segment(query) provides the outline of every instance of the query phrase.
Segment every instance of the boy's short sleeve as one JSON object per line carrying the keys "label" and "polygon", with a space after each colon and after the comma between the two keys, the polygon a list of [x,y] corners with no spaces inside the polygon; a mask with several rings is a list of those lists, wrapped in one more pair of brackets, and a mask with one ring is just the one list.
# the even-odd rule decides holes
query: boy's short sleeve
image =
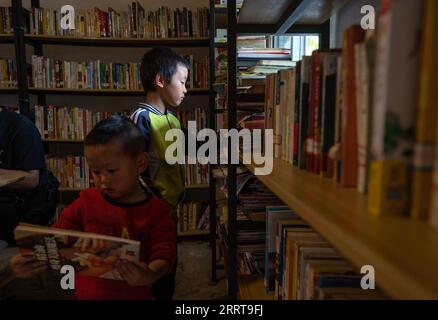
{"label": "boy's short sleeve", "polygon": [[150,147],[152,138],[151,135],[151,126],[149,117],[147,111],[137,110],[137,111],[133,113],[130,117],[131,119],[137,126],[141,132],[145,139],[145,145],[147,151]]}

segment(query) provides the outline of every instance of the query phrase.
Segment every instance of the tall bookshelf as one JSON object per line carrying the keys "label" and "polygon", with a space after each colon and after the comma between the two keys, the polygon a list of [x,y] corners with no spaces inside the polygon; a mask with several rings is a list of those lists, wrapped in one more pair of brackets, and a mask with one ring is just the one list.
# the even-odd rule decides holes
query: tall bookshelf
{"label": "tall bookshelf", "polygon": [[[269,175],[256,177],[262,182],[286,204],[295,211],[357,268],[366,265],[372,265],[376,272],[376,283],[393,299],[436,299],[438,295],[438,282],[435,275],[438,264],[436,249],[438,245],[438,232],[426,221],[421,221],[402,216],[374,216],[369,213],[366,196],[355,189],[342,187],[334,181],[297,168],[284,160],[274,159],[273,172]],[[278,6],[283,8],[267,8],[268,3],[256,0],[246,0],[240,13],[238,24],[235,18],[234,1],[229,1],[229,35],[228,39],[231,50],[229,56],[229,78],[236,79],[235,56],[236,33],[246,33],[289,34],[306,30],[310,33],[315,31],[320,34],[320,48],[324,49],[329,48],[331,34],[327,31],[329,18],[348,4],[359,4],[359,0],[341,1],[278,1]],[[228,281],[231,282],[229,290],[231,295],[238,291],[241,297],[248,289],[244,281],[236,281],[235,252],[228,256],[231,264]],[[235,119],[235,114],[232,110],[236,103],[236,89],[230,81],[229,89],[230,125]],[[229,192],[229,224],[235,222],[235,193]],[[236,184],[234,167],[229,165],[229,191]],[[231,245],[235,244],[234,234],[230,232],[229,236]],[[264,291],[263,286],[252,286],[254,290]],[[247,168],[254,173],[255,166],[248,163]],[[237,289],[237,284],[245,286],[244,290]],[[278,11],[276,17],[267,13]],[[250,21],[262,21],[254,26]],[[301,24],[310,23],[307,27]]]}
{"label": "tall bookshelf", "polygon": [[[318,18],[314,15],[309,19],[299,19],[305,10],[311,5],[315,6],[314,1],[276,1],[275,3],[258,0],[246,0],[236,17],[236,0],[228,0],[227,16],[228,64],[228,123],[229,129],[236,127],[237,111],[242,109],[241,102],[249,100],[253,102],[258,101],[264,102],[264,96],[251,95],[247,96],[238,93],[236,80],[237,72],[237,35],[272,35],[295,34],[318,34],[320,38],[320,47],[328,47],[330,40],[330,29],[327,19],[330,15],[330,9],[333,1],[327,1],[319,10]],[[259,299],[273,299],[272,295],[265,294],[263,286],[263,276],[252,276],[248,278],[242,278],[237,274],[236,227],[236,207],[237,203],[236,186],[236,165],[228,164],[228,268],[227,272],[228,284],[228,296],[236,298],[246,299],[252,297]],[[258,293],[251,292],[259,289]]]}
{"label": "tall bookshelf", "polygon": [[[15,57],[17,64],[17,76],[18,84],[17,88],[0,88],[0,94],[17,94],[20,112],[34,121],[34,115],[30,103],[30,95],[36,96],[38,105],[47,106],[47,96],[97,96],[110,97],[114,96],[121,97],[141,97],[145,95],[142,90],[88,89],[46,88],[36,88],[28,85],[28,77],[29,65],[26,61],[26,45],[30,45],[36,55],[43,56],[46,46],[61,46],[67,48],[96,47],[113,48],[151,48],[157,46],[168,46],[174,48],[198,48],[206,51],[210,46],[210,37],[174,38],[105,38],[83,37],[40,35],[24,33],[24,20],[27,13],[22,4],[22,0],[12,1],[14,16],[13,22],[15,31],[13,35],[0,35],[0,43],[10,43],[15,44]],[[83,140],[55,139],[42,139],[46,151],[52,148],[59,151],[66,147],[70,147],[78,151]],[[207,192],[209,188],[208,184],[188,186],[189,201],[209,202]],[[211,89],[207,88],[189,88],[186,96],[194,96],[211,97]],[[59,191],[62,198],[71,200],[81,189],[77,188],[61,188]],[[180,234],[181,237],[200,238],[205,239],[210,232],[203,230],[198,230]],[[40,8],[39,0],[31,0],[31,8]]]}

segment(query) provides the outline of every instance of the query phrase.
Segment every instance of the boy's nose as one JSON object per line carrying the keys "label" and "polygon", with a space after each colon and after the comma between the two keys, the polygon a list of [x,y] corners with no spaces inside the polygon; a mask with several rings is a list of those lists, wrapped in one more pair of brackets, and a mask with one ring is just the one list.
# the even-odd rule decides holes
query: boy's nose
{"label": "boy's nose", "polygon": [[101,175],[100,177],[100,181],[101,185],[103,185],[107,184],[109,180],[105,175]]}

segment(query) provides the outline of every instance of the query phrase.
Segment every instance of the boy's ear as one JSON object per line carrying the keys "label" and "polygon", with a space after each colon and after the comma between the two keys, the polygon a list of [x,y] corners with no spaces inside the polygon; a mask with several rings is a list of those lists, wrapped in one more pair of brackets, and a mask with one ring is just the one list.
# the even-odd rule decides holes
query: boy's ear
{"label": "boy's ear", "polygon": [[165,82],[165,81],[164,77],[160,74],[158,73],[155,77],[155,86],[160,88],[164,88]]}
{"label": "boy's ear", "polygon": [[147,169],[149,162],[149,158],[147,153],[146,152],[142,152],[139,156],[137,162],[138,173],[141,174]]}

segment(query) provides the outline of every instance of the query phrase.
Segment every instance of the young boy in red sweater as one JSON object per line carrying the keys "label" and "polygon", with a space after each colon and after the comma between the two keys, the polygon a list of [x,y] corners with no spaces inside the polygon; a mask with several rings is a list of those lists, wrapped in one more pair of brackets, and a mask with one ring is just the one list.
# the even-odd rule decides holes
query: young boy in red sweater
{"label": "young boy in red sweater", "polygon": [[173,269],[176,255],[175,225],[170,215],[171,207],[162,200],[151,194],[139,181],[138,177],[148,167],[148,158],[145,148],[144,138],[134,123],[126,117],[113,116],[98,123],[87,136],[84,143],[84,154],[92,173],[96,188],[92,188],[82,191],[78,199],[62,212],[60,219],[53,227],[77,230],[133,239],[141,242],[140,257],[140,264],[124,261],[119,262],[118,270],[125,281],[111,280],[77,275],[75,279],[75,298],[80,299],[153,299],[152,284]]}

